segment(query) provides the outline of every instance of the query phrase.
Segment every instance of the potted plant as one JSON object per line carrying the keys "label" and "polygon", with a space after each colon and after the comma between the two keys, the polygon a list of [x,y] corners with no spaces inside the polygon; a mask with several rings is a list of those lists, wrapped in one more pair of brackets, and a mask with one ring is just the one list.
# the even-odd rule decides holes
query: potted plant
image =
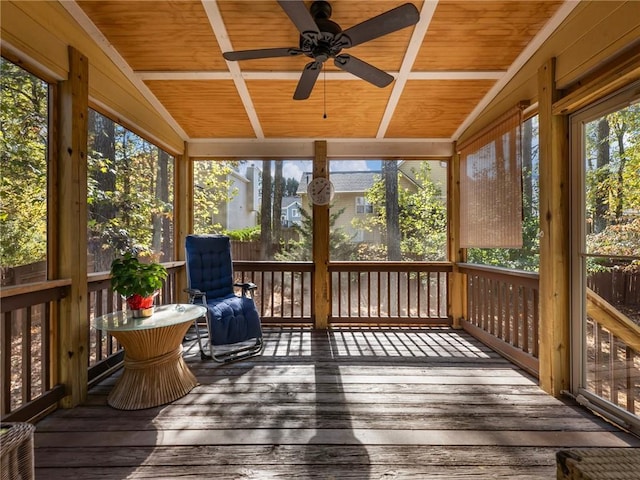
{"label": "potted plant", "polygon": [[161,265],[157,263],[141,263],[136,256],[127,251],[122,258],[115,259],[111,265],[111,288],[126,299],[127,304],[134,317],[144,317],[153,315],[153,301],[168,274],[167,270]]}

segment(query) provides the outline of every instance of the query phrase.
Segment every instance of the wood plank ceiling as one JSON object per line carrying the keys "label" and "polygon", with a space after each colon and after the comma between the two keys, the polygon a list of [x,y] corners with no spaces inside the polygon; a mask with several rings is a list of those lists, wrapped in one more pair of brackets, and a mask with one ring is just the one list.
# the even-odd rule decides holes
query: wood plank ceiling
{"label": "wood plank ceiling", "polygon": [[[332,61],[327,62],[308,100],[296,101],[292,98],[300,73],[309,59],[304,56],[231,62],[223,60],[222,51],[298,46],[299,32],[275,0],[265,0],[97,1],[78,0],[69,10],[101,44],[113,47],[119,60],[147,96],[163,106],[166,117],[186,139],[276,139],[309,138],[453,140],[461,134],[482,104],[490,99],[526,59],[534,46],[544,40],[567,13],[562,11],[563,1],[488,1],[466,0],[414,1],[422,19],[416,25],[349,49],[349,53],[390,73],[395,79],[391,85],[381,89],[334,67]],[[404,1],[332,0],[332,19],[345,29],[400,5]]]}

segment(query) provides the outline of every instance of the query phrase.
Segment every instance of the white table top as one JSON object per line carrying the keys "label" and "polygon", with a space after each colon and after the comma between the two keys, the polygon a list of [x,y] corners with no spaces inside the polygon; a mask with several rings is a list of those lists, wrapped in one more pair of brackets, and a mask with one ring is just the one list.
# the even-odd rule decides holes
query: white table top
{"label": "white table top", "polygon": [[130,312],[122,311],[115,312],[95,318],[91,323],[97,330],[118,331],[130,331],[150,329],[164,327],[192,321],[203,316],[207,313],[207,308],[201,305],[185,304],[171,304],[156,306],[152,316],[143,318],[133,318]]}

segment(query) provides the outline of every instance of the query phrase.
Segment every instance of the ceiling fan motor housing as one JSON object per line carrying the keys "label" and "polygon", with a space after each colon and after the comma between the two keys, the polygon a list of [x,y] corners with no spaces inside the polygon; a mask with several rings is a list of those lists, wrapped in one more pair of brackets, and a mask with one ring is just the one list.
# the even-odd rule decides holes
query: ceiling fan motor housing
{"label": "ceiling fan motor housing", "polygon": [[338,35],[342,33],[342,28],[335,22],[329,19],[332,13],[332,6],[326,1],[314,1],[310,7],[310,12],[314,19],[320,33],[320,37],[300,35],[300,48],[305,55],[319,62],[324,62],[329,58],[334,57],[340,53],[344,46],[341,42],[335,42]]}

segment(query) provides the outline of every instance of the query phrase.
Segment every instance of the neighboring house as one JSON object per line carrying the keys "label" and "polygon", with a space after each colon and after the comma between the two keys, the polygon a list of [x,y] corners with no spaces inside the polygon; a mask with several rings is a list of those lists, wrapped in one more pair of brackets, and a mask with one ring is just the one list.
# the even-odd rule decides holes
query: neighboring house
{"label": "neighboring house", "polygon": [[[331,205],[334,211],[344,208],[344,212],[336,221],[334,228],[341,228],[352,237],[354,242],[379,243],[383,240],[379,229],[375,228],[370,231],[354,227],[354,220],[365,220],[374,214],[374,208],[366,199],[366,193],[383,174],[379,171],[337,171],[330,173],[330,178],[334,188],[334,196]],[[431,162],[431,179],[442,186],[442,201],[446,202],[446,190],[447,166],[446,162]],[[398,161],[398,170],[403,173],[400,187],[415,190],[420,186],[416,183],[412,169],[412,162]],[[312,177],[310,171],[302,174],[297,192],[303,205],[308,204],[306,188]]]}
{"label": "neighboring house", "polygon": [[260,171],[256,166],[250,165],[247,169],[244,175],[235,171],[226,176],[229,183],[229,202],[220,205],[218,214],[213,216],[213,221],[221,224],[222,228],[228,230],[236,230],[251,227],[258,225],[258,214],[260,207],[259,185]]}
{"label": "neighboring house", "polygon": [[301,205],[302,205],[300,197],[294,196],[296,197],[284,197],[281,203],[282,207],[281,216],[281,222],[283,227],[288,228],[302,223],[302,217],[300,211]]}

